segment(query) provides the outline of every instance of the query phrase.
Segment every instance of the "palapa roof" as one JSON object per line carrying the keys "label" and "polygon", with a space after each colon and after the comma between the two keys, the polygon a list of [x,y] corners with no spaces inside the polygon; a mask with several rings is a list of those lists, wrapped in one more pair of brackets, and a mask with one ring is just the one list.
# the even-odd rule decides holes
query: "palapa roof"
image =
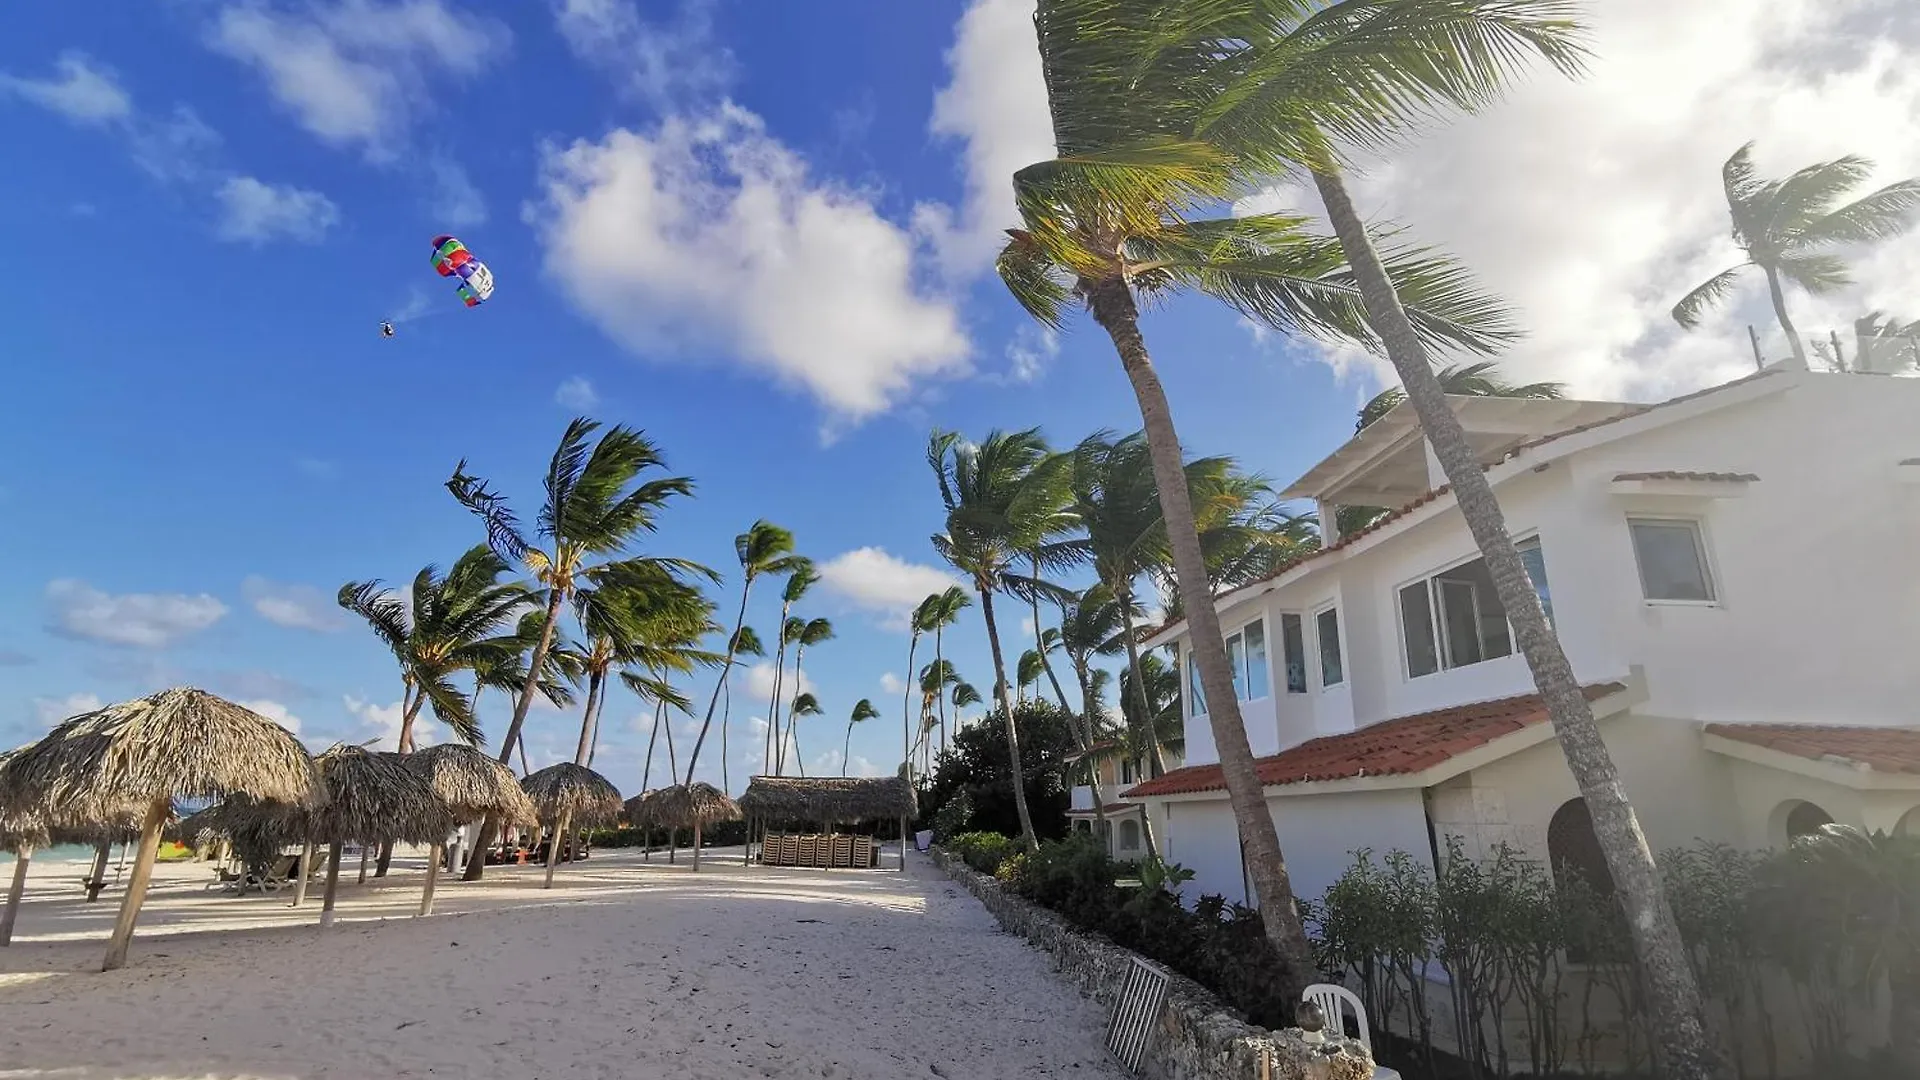
{"label": "palapa roof", "polygon": [[35,849],[47,846],[50,842],[48,826],[44,816],[26,803],[8,798],[6,788],[10,782],[8,764],[28,747],[21,747],[0,754],[0,852],[18,854],[22,848]]}
{"label": "palapa roof", "polygon": [[510,769],[479,750],[457,743],[434,745],[407,755],[404,762],[427,779],[436,796],[462,822],[474,822],[493,814],[507,824],[534,824],[538,818],[537,810]]}
{"label": "palapa roof", "polygon": [[697,782],[691,785],[676,785],[654,792],[646,807],[654,822],[665,827],[675,829],[703,826],[722,821],[737,820],[743,816],[739,805],[722,791],[707,782]]}
{"label": "palapa roof", "polygon": [[564,815],[571,824],[583,827],[597,827],[613,823],[622,811],[621,797],[616,787],[602,776],[585,766],[564,762],[537,771],[521,780],[521,785],[538,811],[540,823],[544,826],[555,826]]}
{"label": "palapa roof", "polygon": [[243,863],[254,865],[270,862],[286,844],[305,841],[302,825],[303,815],[278,805],[253,803],[242,796],[213,805],[179,820],[166,830],[165,838],[189,845],[199,845],[221,838],[227,839]]}
{"label": "palapa roof", "polygon": [[914,793],[907,781],[899,777],[862,778],[754,776],[738,804],[745,813],[777,823],[847,823],[879,819],[890,820],[911,816],[917,811]]}
{"label": "palapa roof", "polygon": [[624,803],[622,815],[628,824],[636,828],[648,828],[660,824],[657,816],[659,788],[635,796]]}
{"label": "palapa roof", "polygon": [[54,821],[76,824],[120,820],[130,807],[143,807],[178,796],[222,798],[237,794],[294,805],[307,805],[322,797],[309,754],[294,734],[265,717],[199,689],[175,688],[71,718],[9,760],[0,795],[9,805],[42,813]]}
{"label": "palapa roof", "polygon": [[403,754],[370,751],[359,746],[336,745],[315,760],[328,796],[326,804],[303,815],[315,841],[369,844],[390,841],[405,843],[437,843],[443,841],[456,825],[454,812],[438,798],[428,778],[406,764]]}

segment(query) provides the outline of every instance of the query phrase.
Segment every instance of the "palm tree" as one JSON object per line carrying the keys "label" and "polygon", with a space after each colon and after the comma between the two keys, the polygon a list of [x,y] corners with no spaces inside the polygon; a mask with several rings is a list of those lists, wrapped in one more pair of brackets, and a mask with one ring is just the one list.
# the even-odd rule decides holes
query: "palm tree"
{"label": "palm tree", "polygon": [[795,762],[800,771],[799,775],[804,777],[804,766],[798,742],[798,722],[801,717],[822,715],[823,711],[814,695],[803,691],[793,699],[788,709],[788,737],[791,741]]}
{"label": "palm tree", "polygon": [[1016,700],[1023,703],[1027,700],[1027,687],[1036,685],[1043,676],[1040,654],[1037,649],[1026,649],[1019,655],[1016,665]]}
{"label": "palm tree", "polygon": [[[1179,747],[1185,742],[1179,700],[1179,677],[1177,669],[1156,653],[1141,654],[1138,670],[1140,683],[1134,686],[1134,668],[1123,669],[1121,676],[1121,704],[1125,722],[1122,738],[1129,748],[1129,755],[1137,762],[1150,760],[1164,747]],[[1140,712],[1143,703],[1148,711]]]}
{"label": "palm tree", "polygon": [[850,760],[850,741],[854,726],[867,720],[877,718],[880,714],[869,699],[862,698],[854,706],[849,719],[845,744],[843,748],[843,777],[849,776]]}
{"label": "palm tree", "polygon": [[[770,574],[793,573],[810,565],[802,558],[793,554],[794,541],[790,532],[761,518],[745,532],[735,537],[736,554],[743,573],[741,599],[729,645],[709,707],[691,755],[689,775],[696,764],[720,697],[730,678],[734,655],[733,647],[738,641],[753,583],[758,577]],[[723,722],[722,733],[723,773],[727,756],[727,730]]]}
{"label": "palm tree", "polygon": [[932,734],[937,729],[939,712],[943,710],[949,687],[958,685],[961,680],[953,664],[943,659],[937,659],[922,667],[918,677],[921,704],[919,730],[914,749],[920,758],[923,775],[931,769],[929,759],[932,743]]}
{"label": "palm tree", "polygon": [[469,746],[482,742],[482,733],[472,711],[472,700],[455,686],[451,677],[459,670],[488,669],[511,660],[516,653],[511,636],[497,633],[528,595],[522,585],[498,581],[508,570],[506,563],[483,543],[463,554],[443,577],[432,564],[422,569],[412,581],[409,605],[377,579],[343,584],[336,597],[341,607],[362,617],[393,653],[400,666],[403,685],[402,713],[397,740],[398,753],[410,753],[414,747],[414,725],[422,706],[431,703],[435,717]]}
{"label": "palm tree", "polygon": [[[477,717],[480,693],[484,689],[493,689],[507,694],[511,709],[516,706],[518,697],[527,680],[527,657],[540,637],[545,612],[541,609],[524,612],[504,650],[489,653],[481,662],[474,665],[475,687],[473,698]],[[570,650],[555,648],[549,650],[546,664],[547,670],[539,681],[540,694],[557,709],[570,709],[575,702],[572,685],[583,673],[572,664],[574,657]],[[516,742],[522,761],[522,775],[527,774],[523,739]]]}
{"label": "palm tree", "polygon": [[666,673],[690,673],[696,664],[719,663],[720,657],[696,648],[697,641],[716,628],[712,620],[713,603],[698,589],[673,576],[642,567],[646,572],[576,589],[573,607],[588,640],[574,646],[589,687],[575,763],[588,765],[596,748],[600,713],[604,709],[607,676],[616,664],[640,666],[652,674],[643,677],[623,672],[623,677],[636,681],[659,680],[652,693],[675,693],[664,681]]}
{"label": "palm tree", "polygon": [[[1565,384],[1552,381],[1518,384],[1509,383],[1500,378],[1496,363],[1491,360],[1449,365],[1441,369],[1436,376],[1444,392],[1454,396],[1556,400],[1564,396]],[[1406,400],[1405,391],[1398,387],[1391,387],[1380,392],[1363,405],[1358,412],[1355,431],[1362,431]]]}
{"label": "palm tree", "polygon": [[[762,642],[751,626],[742,625],[730,639],[732,651],[737,655],[764,658],[766,654]],[[722,751],[723,789],[730,792],[729,761],[726,738],[730,723],[731,701],[730,680],[723,679],[721,683],[722,693]]]}
{"label": "palm tree", "polygon": [[[612,427],[595,443],[591,438],[601,425],[582,416],[569,424],[549,464],[545,480],[546,496],[537,518],[537,536],[548,541],[545,548],[536,547],[505,500],[483,480],[469,474],[463,459],[446,485],[455,498],[485,522],[492,549],[506,561],[524,565],[544,591],[545,618],[528,662],[528,672],[498,759],[504,764],[509,761],[545,669],[562,611],[580,586],[597,587],[635,575],[659,573],[675,576],[705,569],[675,558],[624,555],[640,535],[656,530],[659,512],[671,499],[691,493],[692,480],[672,476],[640,481],[641,475],[665,466],[658,448],[640,432],[623,426]],[[498,821],[484,820],[473,857],[464,875],[468,880],[479,880]]]}
{"label": "palm tree", "polygon": [[1722,167],[1722,180],[1732,222],[1732,238],[1746,255],[1746,260],[1711,277],[1682,298],[1671,313],[1681,327],[1695,328],[1705,310],[1724,298],[1745,270],[1757,267],[1765,277],[1773,310],[1800,367],[1807,367],[1807,350],[1787,311],[1783,282],[1794,284],[1812,295],[1826,294],[1852,283],[1845,260],[1834,249],[1886,240],[1904,232],[1913,225],[1912,211],[1920,205],[1920,178],[1903,179],[1845,205],[1834,206],[1840,198],[1867,180],[1875,167],[1869,159],[1853,155],[1804,167],[1782,181],[1758,179],[1751,158],[1753,142],[1740,147]]}
{"label": "palm tree", "polygon": [[[817,617],[802,623],[795,636],[794,686],[797,691],[802,685],[802,661],[807,647],[820,644],[833,638],[834,630],[830,621],[824,618]],[[800,770],[800,775],[804,776],[804,763],[798,759],[797,740],[795,744],[796,765]],[[789,717],[789,729],[794,725]]]}
{"label": "palm tree", "polygon": [[906,678],[902,680],[903,770],[902,774],[911,785],[913,778],[914,741],[911,704],[914,687],[914,659],[920,637],[934,629],[933,622],[943,594],[936,593],[926,596],[909,615],[910,636]]}
{"label": "palm tree", "polygon": [[[944,629],[957,623],[963,611],[972,605],[972,600],[960,586],[952,585],[940,592],[928,596],[921,607],[925,617],[925,629],[933,632],[936,664],[944,659],[943,644]],[[946,700],[944,696],[939,704],[940,750],[946,750],[947,734]]]}
{"label": "palm tree", "polygon": [[992,598],[1004,588],[1014,561],[1036,550],[1057,521],[1060,508],[1067,500],[1067,459],[1048,450],[1037,428],[1013,433],[994,431],[978,446],[964,442],[956,433],[935,431],[930,440],[927,459],[936,476],[946,516],[946,530],[931,539],[941,557],[970,580],[979,598],[994,666],[996,696],[1007,728],[1014,800],[1023,835],[1030,851],[1039,847],[1026,802],[1020,746]]}
{"label": "palm tree", "polygon": [[792,568],[784,587],[768,715],[768,727],[766,745],[766,771],[779,774],[774,764],[785,748],[778,746],[782,726],[780,707],[784,678],[786,649],[804,629],[804,621],[791,616],[791,608],[820,577],[810,561],[801,558]]}
{"label": "palm tree", "polygon": [[1297,984],[1313,971],[1311,955],[1239,712],[1171,411],[1140,330],[1136,290],[1150,298],[1195,288],[1278,330],[1378,344],[1366,292],[1381,280],[1405,298],[1415,330],[1435,341],[1487,349],[1511,337],[1502,308],[1478,293],[1455,264],[1426,250],[1400,247],[1349,268],[1352,244],[1314,234],[1305,216],[1274,213],[1232,217],[1224,201],[1300,163],[1329,168],[1328,136],[1384,141],[1422,101],[1490,95],[1520,52],[1558,44],[1560,23],[1533,18],[1535,6],[1566,7],[1562,0],[1396,0],[1387,14],[1378,0],[1347,0],[1325,5],[1167,5],[1150,0],[1040,0],[1035,20],[1058,156],[1015,174],[1016,199],[1024,222],[998,260],[1000,275],[1027,311],[1049,325],[1060,325],[1071,302],[1083,303],[1113,341],[1141,408],[1182,605],[1186,611],[1220,764],[1268,934]]}

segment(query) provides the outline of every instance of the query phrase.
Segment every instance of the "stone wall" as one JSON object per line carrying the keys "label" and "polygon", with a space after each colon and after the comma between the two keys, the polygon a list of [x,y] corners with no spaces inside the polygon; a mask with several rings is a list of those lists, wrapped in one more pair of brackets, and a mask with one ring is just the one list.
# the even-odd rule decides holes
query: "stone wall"
{"label": "stone wall", "polygon": [[[1363,1047],[1350,1040],[1334,1039],[1315,1047],[1300,1040],[1298,1029],[1273,1032],[1242,1022],[1225,1004],[1192,980],[1173,972],[1157,1037],[1150,1040],[1139,1073],[1154,1080],[1369,1080],[1374,1065]],[[929,851],[934,863],[975,895],[1007,931],[1019,935],[1051,957],[1055,969],[1102,1006],[1111,1005],[1135,954],[1107,940],[1078,930],[1057,914],[1029,902],[937,847]],[[1272,1067],[1263,1071],[1262,1054],[1272,1054]]]}

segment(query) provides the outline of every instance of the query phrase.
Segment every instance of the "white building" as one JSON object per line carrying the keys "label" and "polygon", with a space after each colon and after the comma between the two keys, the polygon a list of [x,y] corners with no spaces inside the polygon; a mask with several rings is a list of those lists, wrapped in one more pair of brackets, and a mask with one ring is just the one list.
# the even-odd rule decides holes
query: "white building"
{"label": "white building", "polygon": [[[1455,398],[1454,406],[1483,461],[1655,850],[1706,838],[1758,849],[1831,820],[1877,829],[1920,829],[1920,380],[1774,369],[1655,406],[1610,402]],[[1324,522],[1340,504],[1399,508],[1375,525],[1217,601],[1247,727],[1297,894],[1317,899],[1349,864],[1353,848],[1403,849],[1430,864],[1451,834],[1480,854],[1502,840],[1527,853],[1592,866],[1597,856],[1585,812],[1478,555],[1410,409],[1403,404],[1306,473],[1285,494],[1319,501]],[[1188,680],[1184,767],[1130,788],[1123,798],[1147,806],[1167,858],[1196,872],[1185,893],[1252,903],[1208,723]],[[1190,669],[1185,623],[1173,623],[1152,637]]]}

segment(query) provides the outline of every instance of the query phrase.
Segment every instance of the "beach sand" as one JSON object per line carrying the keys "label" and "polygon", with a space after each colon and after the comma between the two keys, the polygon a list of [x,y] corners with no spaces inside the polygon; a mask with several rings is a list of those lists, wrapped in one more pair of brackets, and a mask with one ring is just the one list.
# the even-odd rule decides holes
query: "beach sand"
{"label": "beach sand", "polygon": [[290,893],[241,899],[206,892],[207,864],[161,866],[125,970],[96,971],[120,896],[116,889],[91,906],[80,901],[74,864],[34,865],[14,946],[0,950],[0,1078],[171,1080],[416,1077],[487,1078],[945,1078],[951,1080],[1123,1076],[1102,1050],[1104,1013],[1050,972],[1042,956],[998,929],[985,909],[916,854],[905,873],[742,868],[738,850],[708,851],[700,873],[631,851],[605,851],[558,871],[552,891],[541,890],[539,868],[490,868],[483,883],[442,880],[433,917],[416,919],[422,863],[398,857],[388,879],[353,885],[355,862],[344,864],[337,925],[320,931],[317,887],[302,910],[289,907]]}

